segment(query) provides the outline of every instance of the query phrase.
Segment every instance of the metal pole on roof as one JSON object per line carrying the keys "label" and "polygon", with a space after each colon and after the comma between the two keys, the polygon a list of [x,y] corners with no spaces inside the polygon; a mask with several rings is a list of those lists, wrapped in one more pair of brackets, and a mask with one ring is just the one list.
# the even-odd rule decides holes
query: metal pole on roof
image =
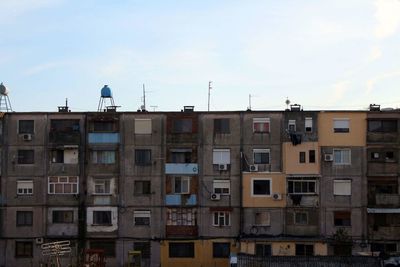
{"label": "metal pole on roof", "polygon": [[208,111],[210,111],[210,92],[212,88],[211,84],[212,82],[213,81],[209,81],[208,92]]}

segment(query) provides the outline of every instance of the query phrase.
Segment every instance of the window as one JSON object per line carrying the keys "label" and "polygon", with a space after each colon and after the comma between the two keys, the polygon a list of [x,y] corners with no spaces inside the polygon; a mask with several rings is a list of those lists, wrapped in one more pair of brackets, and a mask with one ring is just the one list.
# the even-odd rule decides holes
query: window
{"label": "window", "polygon": [[152,132],[152,120],[150,119],[136,119],[134,120],[135,134],[151,134]]}
{"label": "window", "polygon": [[230,256],[230,243],[226,242],[223,243],[215,242],[213,244],[213,257],[216,258],[229,258]]}
{"label": "window", "polygon": [[230,132],[230,120],[228,119],[214,119],[214,134],[229,134]]}
{"label": "window", "polygon": [[254,178],[252,181],[252,195],[255,196],[270,196],[271,194],[271,179],[264,179]]}
{"label": "window", "polygon": [[34,121],[32,120],[19,120],[18,123],[18,133],[21,134],[34,134]]}
{"label": "window", "polygon": [[298,256],[313,256],[314,254],[314,247],[313,245],[297,244],[296,243],[295,251],[295,255]]}
{"label": "window", "polygon": [[54,120],[51,120],[50,127],[50,132],[66,133],[70,133],[75,132],[79,133],[80,128],[79,121],[80,120],[69,120],[58,119]]}
{"label": "window", "polygon": [[169,243],[169,258],[194,258],[195,254],[194,249],[194,242],[183,242],[181,243]]}
{"label": "window", "polygon": [[351,226],[351,212],[349,211],[335,211],[334,214],[334,225],[337,226]]}
{"label": "window", "polygon": [[100,179],[94,179],[94,194],[111,194],[111,179],[107,179],[101,178],[102,179],[98,178]]}
{"label": "window", "polygon": [[192,119],[175,119],[174,121],[173,119],[172,132],[175,133],[191,133],[192,131]]}
{"label": "window", "polygon": [[78,149],[76,148],[67,148],[63,149],[59,149],[51,150],[51,155],[50,155],[52,163],[58,163],[73,164],[77,164],[78,162]]}
{"label": "window", "polygon": [[385,160],[389,161],[393,161],[394,159],[394,152],[392,151],[387,151],[385,154]]}
{"label": "window", "polygon": [[397,132],[397,121],[395,120],[368,120],[368,131],[371,132]]}
{"label": "window", "polygon": [[31,180],[19,180],[21,181],[17,181],[17,195],[32,195],[33,193],[33,181]]}
{"label": "window", "polygon": [[146,195],[151,194],[151,182],[149,181],[134,181],[134,195]]}
{"label": "window", "polygon": [[74,219],[73,212],[73,210],[54,210],[52,213],[52,222],[55,223],[73,223]]}
{"label": "window", "polygon": [[195,226],[196,224],[196,210],[191,208],[173,208],[167,210],[167,225],[178,225]]}
{"label": "window", "polygon": [[334,149],[333,152],[334,160],[334,164],[341,165],[346,165],[351,164],[351,150],[349,149]]}
{"label": "window", "polygon": [[213,164],[230,164],[230,149],[214,149],[213,152]]}
{"label": "window", "polygon": [[288,123],[288,128],[289,132],[295,132],[296,130],[296,120],[289,120]]}
{"label": "window", "polygon": [[178,176],[174,176],[176,177],[173,177],[173,193],[178,194],[189,194],[190,192],[190,177],[186,176],[181,176],[183,177]]}
{"label": "window", "polygon": [[179,149],[170,149],[170,162],[173,163],[191,163],[192,161],[192,149],[188,148],[183,148]]}
{"label": "window", "polygon": [[268,149],[253,149],[253,154],[254,164],[269,164],[270,162],[270,150]]}
{"label": "window", "polygon": [[116,158],[116,153],[115,151],[101,150],[95,150],[97,151],[92,151],[92,163],[95,164],[115,164]]}
{"label": "window", "polygon": [[146,210],[138,210],[134,211],[134,225],[137,226],[146,226],[150,225],[150,218],[151,216],[150,211]]}
{"label": "window", "polygon": [[270,119],[268,118],[253,118],[253,132],[256,133],[269,133],[270,131]]}
{"label": "window", "polygon": [[93,211],[93,224],[96,225],[112,225],[111,214],[113,212],[109,211],[100,211],[96,210],[98,211]]}
{"label": "window", "polygon": [[18,258],[24,258],[24,257],[28,258],[32,258],[33,256],[33,242],[31,241],[16,241],[15,246],[15,257]]}
{"label": "window", "polygon": [[315,194],[317,193],[316,188],[316,181],[315,179],[305,178],[292,179],[294,178],[288,180],[288,193],[291,194]]}
{"label": "window", "polygon": [[34,164],[34,150],[18,150],[18,164]]}
{"label": "window", "polygon": [[304,152],[299,152],[299,162],[301,163],[305,163],[306,162],[305,157],[306,159],[306,153]]}
{"label": "window", "polygon": [[334,187],[333,190],[334,195],[343,196],[351,196],[351,180],[334,180],[333,187]]}
{"label": "window", "polygon": [[140,251],[142,259],[150,259],[151,253],[151,246],[150,242],[134,242],[133,247],[135,252],[136,251]]}
{"label": "window", "polygon": [[267,257],[272,256],[272,252],[271,245],[269,244],[256,244],[256,249],[255,247],[256,252],[256,256],[259,257]]}
{"label": "window", "polygon": [[335,119],[333,120],[333,124],[334,132],[337,133],[348,133],[349,131],[349,119]]}
{"label": "window", "polygon": [[270,213],[266,211],[262,211],[260,212],[256,212],[255,215],[255,225],[258,226],[269,226],[270,224]]}
{"label": "window", "polygon": [[51,194],[78,194],[78,177],[76,176],[50,176],[48,179],[48,193]]}
{"label": "window", "polygon": [[230,195],[230,180],[213,180],[213,191],[215,194]]}
{"label": "window", "polygon": [[295,223],[297,225],[307,225],[308,223],[308,214],[305,212],[296,212],[294,213]]}
{"label": "window", "polygon": [[32,226],[33,222],[33,212],[31,211],[17,211],[16,214],[16,225],[19,226]]}
{"label": "window", "polygon": [[115,123],[111,121],[94,121],[93,124],[93,132],[111,132],[115,131]]}
{"label": "window", "polygon": [[309,163],[315,163],[316,161],[316,155],[315,150],[309,150]]}
{"label": "window", "polygon": [[100,249],[104,250],[104,255],[107,257],[115,257],[116,253],[115,252],[115,241],[103,240],[97,240],[95,241],[90,241],[90,248],[93,249]]}
{"label": "window", "polygon": [[222,211],[218,211],[220,212],[214,212],[213,221],[213,226],[230,226],[230,212]]}
{"label": "window", "polygon": [[305,131],[306,133],[310,133],[312,132],[313,126],[312,117],[306,117],[305,120]]}
{"label": "window", "polygon": [[151,165],[151,150],[149,149],[135,149],[135,164],[138,165],[143,166],[147,165]]}

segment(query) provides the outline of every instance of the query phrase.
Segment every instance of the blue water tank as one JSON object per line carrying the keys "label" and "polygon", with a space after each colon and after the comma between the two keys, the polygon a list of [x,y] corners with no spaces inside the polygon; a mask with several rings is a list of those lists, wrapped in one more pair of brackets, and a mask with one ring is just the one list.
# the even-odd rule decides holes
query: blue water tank
{"label": "blue water tank", "polygon": [[112,96],[111,89],[107,86],[109,85],[104,85],[104,86],[101,90],[101,97],[107,98],[111,98]]}

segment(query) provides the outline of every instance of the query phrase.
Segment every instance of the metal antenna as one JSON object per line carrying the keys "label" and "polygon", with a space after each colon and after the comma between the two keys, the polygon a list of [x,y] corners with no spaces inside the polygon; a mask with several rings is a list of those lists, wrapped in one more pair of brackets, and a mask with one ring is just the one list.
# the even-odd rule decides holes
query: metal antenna
{"label": "metal antenna", "polygon": [[250,93],[249,96],[249,103],[248,110],[251,110],[251,99],[252,95]]}
{"label": "metal antenna", "polygon": [[211,83],[212,85],[212,81],[209,81],[208,94],[208,113],[210,110],[210,92],[212,88]]}
{"label": "metal antenna", "polygon": [[145,84],[143,84],[143,103],[142,110],[146,110],[146,101],[145,88]]}
{"label": "metal antenna", "polygon": [[153,108],[153,111],[157,110],[155,109],[159,107],[155,105],[152,105],[149,107]]}

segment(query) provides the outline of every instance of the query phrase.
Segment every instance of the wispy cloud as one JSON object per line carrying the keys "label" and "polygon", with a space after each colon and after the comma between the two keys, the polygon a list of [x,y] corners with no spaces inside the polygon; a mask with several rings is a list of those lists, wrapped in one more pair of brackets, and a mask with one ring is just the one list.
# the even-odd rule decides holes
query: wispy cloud
{"label": "wispy cloud", "polygon": [[367,94],[371,94],[375,87],[378,82],[382,82],[384,80],[395,77],[400,76],[400,70],[394,70],[396,71],[387,72],[374,77],[368,80],[367,79],[366,85],[367,89],[366,92]]}
{"label": "wispy cloud", "polygon": [[396,32],[399,27],[400,23],[400,1],[396,0],[376,0],[375,4],[376,10],[375,17],[377,21],[377,24],[375,28],[375,36],[380,39],[388,37],[392,35]]}
{"label": "wispy cloud", "polygon": [[66,61],[60,61],[58,62],[50,62],[44,63],[30,67],[30,68],[24,71],[24,74],[28,76],[33,75],[34,75],[47,71],[64,66],[68,65],[69,63]]}

